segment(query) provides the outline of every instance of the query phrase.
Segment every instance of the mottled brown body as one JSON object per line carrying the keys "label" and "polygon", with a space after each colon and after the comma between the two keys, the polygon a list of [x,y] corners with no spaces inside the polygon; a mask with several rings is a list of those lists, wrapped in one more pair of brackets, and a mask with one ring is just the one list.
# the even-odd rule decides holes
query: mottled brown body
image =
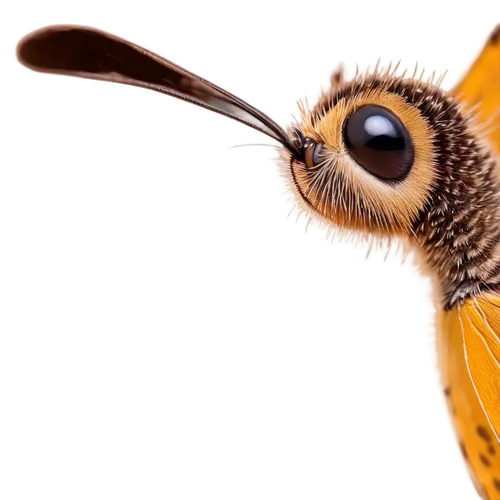
{"label": "mottled brown body", "polygon": [[[408,227],[401,221],[409,207],[400,207],[402,217],[390,219],[388,210],[374,214],[359,195],[359,187],[346,182],[341,173],[333,172],[324,176],[316,188],[321,194],[328,193],[328,203],[321,210],[310,204],[308,212],[323,218],[333,218],[347,229],[369,231],[389,238],[396,235],[406,238],[421,252],[427,267],[438,278],[444,308],[450,308],[467,298],[487,290],[497,290],[500,282],[500,186],[498,158],[482,133],[474,115],[452,95],[436,86],[420,80],[385,76],[377,73],[345,83],[337,75],[334,79],[335,84],[306,117],[304,134],[311,134],[310,129],[321,129],[321,120],[343,99],[354,99],[367,90],[381,89],[385,92],[401,96],[409,105],[418,110],[428,125],[431,138],[427,145],[432,148],[427,157],[432,173],[424,186],[425,202],[417,201]],[[318,175],[294,161],[295,176],[313,179]],[[400,190],[401,186],[394,182],[393,189]],[[411,190],[414,197],[416,189],[414,185]]]}

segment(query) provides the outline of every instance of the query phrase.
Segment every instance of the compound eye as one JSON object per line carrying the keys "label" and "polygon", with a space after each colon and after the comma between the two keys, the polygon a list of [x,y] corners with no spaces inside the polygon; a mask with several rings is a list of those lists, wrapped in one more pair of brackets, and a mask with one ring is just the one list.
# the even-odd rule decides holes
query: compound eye
{"label": "compound eye", "polygon": [[344,142],[349,152],[359,165],[375,176],[383,180],[399,181],[404,179],[411,169],[414,161],[414,147],[409,133],[405,126],[397,116],[384,107],[373,105],[366,105],[357,109],[346,121],[344,128]]}

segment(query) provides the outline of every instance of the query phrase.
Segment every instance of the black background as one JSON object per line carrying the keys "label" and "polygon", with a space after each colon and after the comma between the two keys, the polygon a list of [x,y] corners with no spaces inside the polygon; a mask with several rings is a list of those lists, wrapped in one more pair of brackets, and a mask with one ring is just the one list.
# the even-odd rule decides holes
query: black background
{"label": "black background", "polygon": [[[228,475],[242,478],[238,488],[254,490],[264,477],[273,482],[272,492],[302,492],[307,498],[346,492],[348,497],[385,495],[389,498],[472,498],[461,473],[456,472],[456,452],[448,447],[446,426],[440,423],[439,402],[432,399],[432,379],[422,376],[423,305],[416,303],[415,283],[396,265],[361,265],[350,249],[324,250],[317,241],[301,241],[280,222],[279,187],[271,182],[271,170],[263,168],[263,153],[228,153],[223,150],[236,132],[221,120],[209,121],[205,113],[185,113],[182,105],[160,106],[158,97],[129,97],[126,89],[81,89],[78,81],[30,80],[12,65],[6,67],[10,94],[7,110],[13,123],[7,147],[15,161],[9,167],[9,214],[18,232],[14,248],[27,255],[30,269],[49,266],[56,275],[64,268],[76,284],[86,272],[97,276],[93,295],[101,295],[99,280],[105,274],[115,297],[126,287],[130,304],[147,304],[148,314],[137,313],[135,335],[148,336],[154,330],[160,351],[176,350],[176,362],[200,376],[182,381],[188,388],[209,386],[220,415],[205,433],[221,436],[207,447],[222,448],[224,430],[235,426],[235,450],[224,453],[247,456],[247,466],[226,463]],[[96,17],[99,24],[119,23],[122,31],[134,31],[139,39],[152,39],[154,47],[169,47],[169,54],[183,54],[187,63],[199,64],[202,72],[216,71],[218,80],[228,79],[245,95],[254,95],[284,117],[288,110],[288,96],[300,96],[327,67],[328,56],[338,54],[425,54],[425,63],[463,63],[488,16],[415,16],[391,13],[378,20],[369,13],[362,22],[355,17],[319,7],[274,13],[259,8],[227,6],[186,8],[190,13],[154,9],[132,15],[118,12]],[[28,23],[39,23],[39,16],[19,16],[10,23],[9,40]],[[165,384],[159,379],[147,381],[162,394]],[[116,319],[116,327],[130,322],[126,316]],[[161,347],[166,337],[173,345]]]}

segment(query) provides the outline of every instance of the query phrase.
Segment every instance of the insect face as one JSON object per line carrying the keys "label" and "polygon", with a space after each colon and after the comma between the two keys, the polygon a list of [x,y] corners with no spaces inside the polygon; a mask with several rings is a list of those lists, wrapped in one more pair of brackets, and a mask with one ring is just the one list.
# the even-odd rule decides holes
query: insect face
{"label": "insect face", "polygon": [[391,79],[375,76],[357,79],[338,88],[332,93],[323,97],[319,104],[310,112],[302,107],[302,121],[294,132],[303,152],[301,157],[284,154],[289,166],[292,187],[298,196],[302,206],[312,214],[342,227],[384,235],[398,234],[407,236],[411,233],[413,223],[424,208],[438,175],[434,165],[434,134],[430,125],[416,106],[394,91],[394,85],[412,85],[402,80]]}

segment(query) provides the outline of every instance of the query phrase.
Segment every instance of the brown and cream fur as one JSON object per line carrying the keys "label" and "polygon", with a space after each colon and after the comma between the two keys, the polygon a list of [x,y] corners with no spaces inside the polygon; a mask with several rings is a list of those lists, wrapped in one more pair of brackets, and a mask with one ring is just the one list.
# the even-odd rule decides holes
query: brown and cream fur
{"label": "brown and cream fur", "polygon": [[[341,71],[333,75],[331,88],[311,111],[302,106],[302,120],[296,126],[300,133],[292,130],[296,137],[309,137],[301,140],[318,156],[293,157],[283,152],[283,168],[300,206],[314,220],[367,240],[402,240],[406,248],[416,250],[419,262],[433,279],[438,318],[436,344],[444,392],[462,453],[480,498],[492,500],[499,498],[500,488],[499,450],[500,424],[500,345],[498,335],[500,324],[500,164],[498,135],[499,127],[487,130],[498,109],[500,70],[497,46],[500,26],[464,81],[457,89],[445,93],[438,84],[416,78],[399,77],[389,71],[357,76],[350,82],[345,82]],[[412,168],[403,179],[391,180],[377,178],[355,161],[344,141],[344,127],[357,108],[366,104],[384,106],[398,117],[409,132],[415,153]],[[491,80],[485,85],[484,74]],[[310,146],[311,141],[322,146]],[[465,90],[466,99],[459,94]]]}
{"label": "brown and cream fur", "polygon": [[[498,175],[498,160],[475,123],[473,111],[464,108],[450,93],[439,89],[440,78],[436,84],[413,77],[395,76],[394,71],[376,71],[372,74],[356,76],[351,82],[345,82],[341,70],[333,74],[331,90],[322,95],[317,105],[310,111],[301,105],[302,121],[296,125],[303,135],[323,145],[322,162],[312,170],[284,150],[282,156],[285,175],[301,207],[314,219],[369,239],[373,236],[388,240],[397,237],[420,253],[425,266],[438,282],[442,305],[447,309],[484,290],[498,290],[500,286],[500,179]],[[388,182],[376,178],[357,164],[350,156],[343,142],[342,131],[345,120],[358,107],[368,103],[387,107],[400,118],[409,131],[415,150],[415,161],[407,177],[401,181]]]}

